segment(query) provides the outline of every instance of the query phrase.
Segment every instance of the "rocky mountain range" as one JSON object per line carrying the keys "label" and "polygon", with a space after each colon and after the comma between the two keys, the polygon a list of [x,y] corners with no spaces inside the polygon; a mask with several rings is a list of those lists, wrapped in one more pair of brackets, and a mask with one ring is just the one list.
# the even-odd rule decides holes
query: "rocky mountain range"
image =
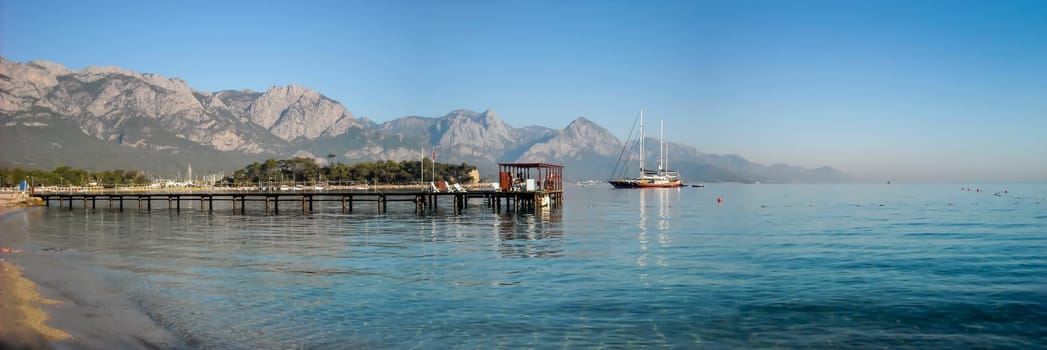
{"label": "rocky mountain range", "polygon": [[[198,172],[231,171],[253,161],[304,155],[326,162],[330,156],[340,162],[416,159],[429,156],[435,147],[440,162],[463,162],[477,165],[485,179],[493,179],[497,161],[539,161],[566,165],[565,176],[571,179],[606,179],[612,176],[625,144],[602,126],[579,117],[560,130],[540,126],[512,127],[490,110],[481,112],[459,109],[440,117],[408,116],[379,124],[355,117],[340,103],[302,85],[275,86],[261,93],[248,90],[196,91],[181,80],[114,67],[90,67],[77,71],[45,60],[22,63],[0,58],[0,148],[0,166],[47,168],[63,165],[93,169],[139,169],[167,176],[191,163]],[[704,154],[689,146],[671,143],[672,165],[691,182],[735,181],[740,182],[812,182],[843,181],[847,176],[832,168],[807,169],[780,164],[766,166],[750,162],[739,156]],[[657,149],[657,140],[647,139],[649,151]]]}

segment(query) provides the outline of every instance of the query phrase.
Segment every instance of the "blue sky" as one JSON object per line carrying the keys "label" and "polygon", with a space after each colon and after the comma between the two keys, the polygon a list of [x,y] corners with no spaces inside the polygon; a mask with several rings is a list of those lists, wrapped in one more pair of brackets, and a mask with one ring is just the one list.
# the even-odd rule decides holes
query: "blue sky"
{"label": "blue sky", "polygon": [[379,122],[410,115],[437,117],[457,108],[492,109],[513,126],[538,125],[561,128],[581,115],[624,137],[640,107],[651,118],[666,120],[666,137],[708,153],[737,154],[764,164],[785,163],[810,167],[830,165],[865,180],[960,181],[1047,180],[1047,1],[378,1],[285,2],[127,1],[74,2],[0,1],[0,55],[16,61],[49,60],[77,69],[92,65],[109,65],[180,78],[200,90],[244,89],[264,90],[273,85],[301,84],[342,102],[353,113]]}

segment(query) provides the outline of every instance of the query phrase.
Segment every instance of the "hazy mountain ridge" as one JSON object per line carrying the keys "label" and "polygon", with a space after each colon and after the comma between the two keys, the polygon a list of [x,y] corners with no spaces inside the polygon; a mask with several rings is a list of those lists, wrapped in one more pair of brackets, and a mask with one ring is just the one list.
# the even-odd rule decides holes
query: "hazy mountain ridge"
{"label": "hazy mountain ridge", "polygon": [[622,143],[606,129],[594,123],[583,117],[579,117],[570,123],[566,128],[544,142],[535,143],[521,156],[519,160],[530,161],[540,161],[558,163],[568,163],[572,160],[580,160],[587,152],[604,157],[611,157],[619,153],[622,147]]}
{"label": "hazy mountain ridge", "polygon": [[[430,156],[435,146],[438,162],[466,162],[477,165],[486,178],[493,179],[497,161],[538,161],[565,164],[568,179],[605,179],[612,176],[615,163],[623,153],[623,142],[599,125],[581,116],[560,130],[539,126],[512,127],[490,109],[481,112],[459,109],[437,118],[409,116],[377,124],[365,118],[356,119],[342,104],[308,88],[295,85],[271,87],[263,93],[246,90],[199,91],[191,89],[183,80],[111,67],[90,67],[75,71],[53,62],[35,61],[23,64],[0,58],[0,120],[4,133],[0,146],[20,152],[0,158],[4,165],[47,167],[62,165],[110,168],[134,168],[143,162],[151,164],[145,170],[182,169],[184,165],[171,162],[214,164],[216,170],[232,170],[259,159],[298,155],[324,159],[331,153],[340,161],[417,159]],[[702,154],[690,146],[671,143],[669,166],[681,171],[687,181],[789,182],[840,181],[846,177],[832,168],[807,169],[779,164],[764,167],[738,156]],[[647,138],[648,167],[655,167],[657,139]],[[69,157],[52,155],[56,149],[78,149],[80,154]],[[48,135],[67,135],[58,140]],[[117,153],[124,156],[116,158],[106,156]],[[77,131],[86,137],[74,136]]]}
{"label": "hazy mountain ridge", "polygon": [[80,70],[71,70],[55,63],[36,61],[25,64],[2,60],[4,79],[0,80],[0,112],[19,120],[46,114],[60,116],[77,122],[85,133],[101,140],[112,142],[120,137],[123,125],[136,118],[147,118],[159,121],[161,126],[179,137],[223,151],[279,154],[287,151],[287,144],[273,141],[272,135],[286,141],[297,137],[316,138],[323,134],[337,135],[354,125],[354,120],[342,105],[311,90],[298,86],[274,87],[259,95],[226,91],[215,94],[192,90],[183,80],[135,72],[116,67],[90,67]]}

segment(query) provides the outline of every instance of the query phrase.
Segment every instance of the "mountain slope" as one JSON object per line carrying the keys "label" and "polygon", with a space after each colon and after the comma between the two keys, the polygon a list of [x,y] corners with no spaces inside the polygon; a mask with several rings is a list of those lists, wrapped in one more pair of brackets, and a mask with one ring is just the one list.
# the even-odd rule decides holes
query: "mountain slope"
{"label": "mountain slope", "polygon": [[[28,121],[0,120],[0,150],[0,166],[16,166],[26,168],[52,169],[60,165],[96,170],[120,169],[145,171],[150,174],[162,176],[172,176],[180,171],[184,172],[188,164],[204,173],[233,170],[240,166],[265,159],[264,155],[239,152],[224,152],[180,138],[164,131],[146,119],[141,119],[128,126],[122,141],[104,142],[82,132],[78,124],[64,118],[43,117]],[[164,140],[167,146],[158,146],[139,142],[142,133]]]}
{"label": "mountain slope", "polygon": [[296,85],[291,85],[283,87],[272,87],[260,96],[248,107],[247,111],[249,120],[265,128],[278,137],[284,140],[290,140],[301,137],[308,139],[314,139],[324,134],[331,135],[340,135],[355,124],[353,117],[341,104],[322,95],[315,91]]}
{"label": "mountain slope", "polygon": [[83,132],[102,141],[113,142],[123,133],[125,125],[137,119],[148,119],[180,138],[221,151],[279,154],[289,152],[286,141],[297,137],[316,138],[323,134],[338,135],[354,125],[353,117],[339,104],[311,90],[299,86],[275,87],[262,94],[228,91],[213,94],[192,90],[180,79],[139,73],[115,67],[90,67],[77,71],[49,62],[35,61],[24,64],[0,59],[0,115],[21,120],[40,115],[58,116],[77,123]]}
{"label": "mountain slope", "polygon": [[[194,90],[180,79],[110,67],[88,67],[79,71],[46,61],[21,63],[0,59],[0,146],[12,151],[0,156],[0,166],[49,167],[68,165],[92,169],[117,168],[150,170],[181,169],[189,162],[202,171],[233,170],[258,159],[303,156],[347,162],[390,159],[396,160],[429,158],[434,150],[440,162],[464,162],[476,165],[487,180],[492,180],[499,161],[541,161],[566,165],[566,179],[605,179],[615,173],[615,163],[630,169],[639,168],[635,160],[628,164],[624,144],[606,129],[585,118],[578,118],[560,130],[540,126],[512,127],[490,109],[481,112],[459,109],[436,118],[413,116],[376,124],[366,119],[356,119],[341,103],[300,85],[274,86],[261,93],[248,90],[225,90],[214,92]],[[692,147],[673,143],[670,147],[670,166],[681,171],[687,181],[791,182],[804,181],[838,181],[846,177],[832,168],[806,169],[784,165],[763,166],[738,156],[702,154]],[[647,160],[656,159],[657,140],[647,138]]]}

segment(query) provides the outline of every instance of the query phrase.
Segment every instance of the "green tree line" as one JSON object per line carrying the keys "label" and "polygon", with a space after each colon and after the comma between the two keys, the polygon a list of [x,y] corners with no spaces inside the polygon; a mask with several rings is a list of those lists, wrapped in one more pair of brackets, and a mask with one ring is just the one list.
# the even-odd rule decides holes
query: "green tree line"
{"label": "green tree line", "polygon": [[[423,168],[425,181],[433,181],[433,162],[427,158],[422,161],[407,160],[398,162],[390,160],[349,164],[337,163],[321,166],[313,159],[301,157],[283,160],[270,159],[260,163],[256,162],[236,171],[223,181],[228,184],[279,182],[312,182],[343,183],[359,182],[389,184],[403,184],[416,183],[421,180]],[[477,180],[470,175],[477,167],[464,163],[459,164],[435,163],[435,181],[445,181],[461,183],[468,183]]]}
{"label": "green tree line", "polygon": [[[227,184],[243,183],[286,182],[340,182],[344,183],[359,182],[389,184],[403,184],[416,183],[421,180],[423,166],[425,181],[433,181],[434,170],[432,160],[395,162],[391,160],[348,164],[336,163],[321,167],[312,158],[293,158],[284,160],[269,159],[261,163],[253,163],[225,178],[223,182]],[[16,187],[22,180],[37,186],[69,185],[78,186],[85,186],[92,182],[106,186],[114,185],[147,184],[151,182],[144,172],[135,170],[111,170],[94,172],[63,166],[50,170],[29,170],[18,168],[0,168],[0,187]],[[463,163],[459,164],[435,163],[435,181],[447,181],[455,183],[468,183],[477,180],[470,175],[477,167]]]}
{"label": "green tree line", "polygon": [[0,168],[0,187],[11,187],[16,186],[22,181],[26,181],[32,185],[37,186],[69,185],[76,186],[85,186],[92,182],[102,185],[110,185],[149,184],[150,180],[143,171],[131,170],[112,170],[93,172],[81,169],[76,169],[66,166],[62,166],[51,170],[29,170],[18,168]]}

